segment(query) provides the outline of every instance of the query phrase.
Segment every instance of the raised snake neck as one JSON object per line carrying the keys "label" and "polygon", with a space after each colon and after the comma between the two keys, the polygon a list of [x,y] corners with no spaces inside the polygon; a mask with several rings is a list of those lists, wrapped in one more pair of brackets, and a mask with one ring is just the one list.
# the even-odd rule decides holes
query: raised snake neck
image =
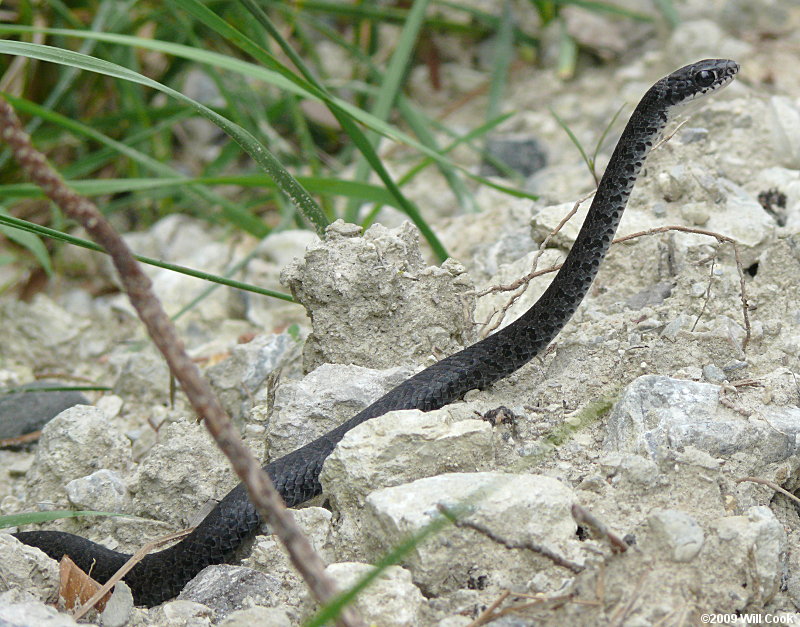
{"label": "raised snake neck", "polygon": [[[571,317],[588,290],[609,247],[642,164],[673,114],[685,103],[722,88],[732,80],[740,67],[733,61],[714,59],[687,65],[655,83],[637,105],[616,146],[575,243],[560,270],[540,299],[511,325],[412,376],[345,423],[303,447],[264,466],[289,507],[297,505],[322,492],[318,478],[324,461],[347,431],[363,422],[392,410],[405,409],[434,410],[462,397],[469,389],[484,388],[515,371],[547,347]],[[248,499],[242,483],[231,491],[190,535],[176,545],[146,557],[123,578],[132,589],[136,604],[152,606],[174,597],[204,567],[229,560],[243,541],[260,527],[259,517]],[[75,535],[51,530],[15,533],[20,541],[39,548],[56,560],[67,554],[98,581],[104,582],[130,558]]]}

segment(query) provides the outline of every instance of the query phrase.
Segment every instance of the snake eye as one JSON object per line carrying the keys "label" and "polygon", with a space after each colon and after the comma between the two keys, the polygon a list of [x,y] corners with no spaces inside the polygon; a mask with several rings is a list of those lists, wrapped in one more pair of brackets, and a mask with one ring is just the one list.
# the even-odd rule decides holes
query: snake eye
{"label": "snake eye", "polygon": [[708,70],[701,70],[694,75],[694,81],[701,87],[709,87],[715,82],[716,78],[716,72]]}

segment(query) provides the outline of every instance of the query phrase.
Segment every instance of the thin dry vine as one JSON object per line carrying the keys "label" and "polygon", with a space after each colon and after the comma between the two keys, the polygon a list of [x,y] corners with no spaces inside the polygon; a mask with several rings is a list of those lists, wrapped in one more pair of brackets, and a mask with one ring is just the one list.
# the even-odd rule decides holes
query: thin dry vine
{"label": "thin dry vine", "polygon": [[[651,235],[673,231],[702,235],[715,238],[719,243],[729,243],[733,247],[735,261],[740,282],[740,295],[745,335],[741,348],[745,350],[751,338],[751,326],[748,312],[749,308],[746,291],[745,272],[741,259],[738,242],[732,238],[717,232],[678,225],[657,227],[623,236],[613,240],[612,245]],[[484,337],[496,329],[503,321],[509,309],[524,292],[532,279],[550,273],[556,272],[563,266],[559,264],[542,270],[535,270],[541,252],[553,237],[575,213],[580,203],[586,200],[584,196],[551,232],[543,242],[533,261],[533,270],[510,284],[493,286],[478,293],[478,297],[497,292],[517,290],[522,287],[519,292],[515,293],[502,307],[493,313],[490,319],[498,317],[492,325],[487,324],[487,328],[480,334]]]}

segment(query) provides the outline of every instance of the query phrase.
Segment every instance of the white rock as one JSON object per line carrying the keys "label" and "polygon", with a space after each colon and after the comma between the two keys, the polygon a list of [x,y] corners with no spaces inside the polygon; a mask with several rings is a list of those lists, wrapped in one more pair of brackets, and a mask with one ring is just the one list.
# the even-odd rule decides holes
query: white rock
{"label": "white rock", "polygon": [[116,583],[112,594],[101,614],[101,618],[103,627],[124,627],[128,622],[133,611],[134,604],[132,592],[128,585],[123,580]]}
{"label": "white rock", "polygon": [[206,373],[224,407],[234,421],[239,421],[247,415],[253,404],[254,399],[272,372],[283,364],[297,345],[289,334],[262,334],[249,342],[233,347],[229,358],[208,369]]}
{"label": "white rock", "polygon": [[[18,594],[16,590],[0,594],[0,626],[5,627],[73,627],[80,625],[69,614],[59,612],[52,606],[43,604],[30,595],[24,593]],[[84,623],[80,623],[84,627],[92,627]]]}
{"label": "white rock", "polygon": [[70,481],[65,488],[70,503],[79,509],[114,512],[124,512],[129,500],[125,483],[118,473],[106,469],[102,469],[89,475]]}
{"label": "white rock", "polygon": [[[37,548],[31,547],[20,542],[7,533],[0,533],[0,554],[2,558],[0,562],[0,592],[17,589],[26,591],[42,602],[49,603],[53,602],[58,598],[59,582],[60,578],[57,564]],[[0,603],[0,617],[2,617],[2,603]]]}
{"label": "white rock", "polygon": [[210,500],[220,498],[236,485],[236,479],[225,457],[212,440],[204,426],[193,420],[183,420],[163,427],[160,432],[161,440],[141,462],[130,488],[135,497],[135,509],[140,515],[181,525],[187,523],[199,508]]}
{"label": "white rock", "polygon": [[648,455],[655,460],[662,459],[668,450],[693,446],[714,456],[730,458],[738,452],[746,453],[766,463],[778,462],[797,454],[800,431],[800,409],[785,407],[764,407],[760,417],[744,418],[719,403],[721,388],[712,384],[674,379],[657,375],[646,375],[636,379],[626,387],[615,406],[607,422],[604,445],[606,449]]}
{"label": "white rock", "polygon": [[3,321],[3,357],[9,360],[15,356],[20,357],[20,363],[43,361],[50,363],[67,355],[74,357],[70,352],[77,340],[92,324],[90,319],[71,314],[41,292],[29,304],[17,299],[4,299],[0,304],[0,317]]}
{"label": "white rock", "polygon": [[[168,383],[170,375],[169,370],[163,358],[152,349],[144,352],[115,354],[109,359],[116,375],[116,380],[114,386],[114,393],[127,400],[141,401],[145,399],[152,399],[165,402],[168,398],[169,388]],[[165,382],[160,386],[153,386],[156,381]]]}
{"label": "white rock", "polygon": [[257,625],[259,627],[293,627],[289,617],[285,611],[278,608],[256,606],[245,609],[235,611],[228,615],[222,622],[218,623],[218,627],[252,627]]}
{"label": "white rock", "polygon": [[678,562],[688,562],[693,560],[703,547],[704,537],[703,530],[694,518],[684,511],[660,509],[652,512],[648,520],[653,535],[664,544],[672,560]]}
{"label": "white rock", "polygon": [[[389,627],[414,627],[420,624],[420,615],[425,599],[419,589],[413,584],[411,574],[404,568],[397,566],[389,566],[357,596],[354,606],[366,623]],[[354,562],[342,562],[329,565],[325,572],[335,581],[339,590],[343,591],[352,587],[363,577],[376,569],[373,565]]]}
{"label": "white rock", "polygon": [[795,101],[785,96],[776,95],[769,98],[768,119],[772,136],[773,155],[778,165],[795,170],[800,169],[800,110]]}
{"label": "white rock", "polygon": [[44,427],[38,446],[33,467],[27,478],[28,499],[49,503],[66,503],[64,485],[71,480],[81,478],[91,474],[100,468],[125,473],[131,464],[131,443],[112,426],[102,410],[89,406],[76,406],[61,413]]}
{"label": "white rock", "polygon": [[262,257],[282,267],[296,259],[302,257],[307,247],[321,240],[312,230],[290,229],[270,234],[259,243],[257,249]]}
{"label": "white rock", "polygon": [[[298,606],[298,599],[307,599],[307,586],[297,572],[281,543],[274,535],[256,537],[249,555],[242,561],[242,565],[265,573],[281,581],[280,587],[272,599],[272,605]],[[332,542],[331,511],[320,507],[306,507],[291,512],[295,521],[306,536],[314,549],[325,562],[332,562],[335,558]]]}
{"label": "white rock", "polygon": [[280,593],[281,583],[279,577],[244,567],[225,564],[221,564],[206,567],[186,585],[178,598],[179,601],[192,601],[212,609],[217,620],[223,618],[232,612],[253,605],[272,606]]}
{"label": "white rock", "polygon": [[470,315],[474,305],[472,285],[463,267],[451,259],[440,266],[426,266],[420,252],[416,229],[408,223],[390,230],[376,223],[360,238],[360,227],[339,220],[328,227],[325,240],[309,246],[303,259],[287,266],[281,279],[309,312],[314,330],[307,340],[304,352],[304,367],[308,372],[322,363],[346,363],[379,368],[386,368],[409,360],[424,361],[436,352],[451,353],[472,342],[475,334]]}
{"label": "white rock", "polygon": [[727,34],[718,24],[708,19],[699,19],[691,21],[682,22],[675,27],[668,42],[665,57],[671,61],[675,66],[705,58],[719,58],[742,59],[753,53],[750,45]]}
{"label": "white rock", "polygon": [[745,602],[751,599],[758,599],[762,602],[769,601],[776,593],[780,587],[783,570],[783,562],[787,548],[786,534],[783,527],[769,508],[764,506],[750,507],[747,516],[733,516],[719,519],[714,526],[719,539],[720,549],[725,552],[719,555],[720,563],[724,563],[728,571],[738,574],[740,579],[751,584],[748,589],[740,588],[737,592]]}
{"label": "white rock", "polygon": [[315,439],[350,418],[407,378],[411,371],[399,367],[386,370],[374,370],[352,365],[323,364],[299,381],[291,381],[283,384],[277,390],[272,408],[261,406],[253,409],[252,416],[254,420],[262,419],[268,422],[267,444],[270,458],[274,459],[286,454]]}
{"label": "white rock", "polygon": [[172,627],[204,627],[207,625],[211,625],[211,621],[214,615],[214,611],[207,606],[197,602],[178,599],[166,603],[158,608],[157,613],[162,613],[167,620],[166,624]]}
{"label": "white rock", "polygon": [[[423,479],[404,485],[377,490],[368,496],[363,516],[366,533],[376,545],[373,550],[379,554],[395,546],[410,535],[419,532],[439,516],[437,505],[442,504],[453,510],[471,508],[465,519],[487,528],[506,541],[519,544],[532,542],[563,553],[574,539],[576,525],[570,513],[576,499],[570,489],[555,479],[543,476],[484,472],[447,474]],[[527,549],[507,549],[474,530],[455,527],[445,527],[422,542],[404,558],[404,564],[411,572],[415,582],[428,594],[439,594],[468,586],[469,579],[483,579],[491,589],[506,587],[517,588],[537,571],[552,564]],[[558,583],[551,580],[552,585],[559,585],[565,573],[560,569],[556,575]]]}
{"label": "white rock", "polygon": [[492,429],[488,422],[477,420],[450,421],[450,408],[429,412],[406,410],[394,411],[368,421],[349,431],[326,461],[320,478],[324,492],[339,511],[346,510],[351,514],[360,511],[368,494],[376,490],[447,472],[471,472],[486,469],[493,465],[494,454]]}
{"label": "white rock", "polygon": [[[124,236],[131,248],[142,254],[210,273],[223,274],[230,261],[230,247],[214,235],[207,222],[176,213],[157,221],[147,232],[131,233]],[[200,279],[155,266],[143,265],[144,270],[151,278],[154,290],[168,314],[174,314],[205,290],[206,284]],[[228,315],[228,296],[225,290],[218,289],[205,297],[201,307],[195,307],[189,314],[191,318],[214,321]],[[111,263],[106,266],[111,273]]]}

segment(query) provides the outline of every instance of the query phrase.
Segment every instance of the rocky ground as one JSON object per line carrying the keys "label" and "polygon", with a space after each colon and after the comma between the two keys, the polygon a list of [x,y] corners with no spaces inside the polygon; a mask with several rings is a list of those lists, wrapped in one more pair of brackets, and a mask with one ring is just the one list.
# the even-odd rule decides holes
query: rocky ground
{"label": "rocky ground", "polygon": [[[280,232],[259,243],[226,240],[205,225],[176,215],[129,239],[138,252],[217,273],[256,250],[241,278],[266,287],[291,290],[302,306],[218,289],[178,321],[184,337],[250,445],[263,460],[280,456],[338,424],[420,368],[478,339],[504,308],[510,293],[483,291],[562,260],[576,234],[587,205],[540,249],[540,245],[593,182],[570,143],[546,109],[550,104],[589,146],[624,100],[632,105],[653,81],[684,63],[708,56],[732,57],[743,65],[739,77],[653,154],[637,184],[618,236],[673,224],[695,230],[645,234],[613,246],[587,299],[547,353],[491,388],[434,412],[395,411],[351,430],[327,461],[322,477],[325,499],[296,512],[341,587],[356,581],[382,555],[433,521],[442,505],[462,512],[461,522],[426,539],[361,596],[356,607],[376,625],[468,626],[499,598],[494,625],[696,624],[703,614],[772,616],[772,622],[800,622],[800,522],[797,505],[775,488],[800,489],[800,300],[800,80],[793,3],[718,2],[703,9],[686,7],[682,26],[662,37],[645,25],[616,36],[630,50],[619,64],[587,70],[571,83],[560,83],[549,70],[517,70],[508,107],[520,111],[503,131],[547,146],[548,165],[527,180],[540,202],[520,201],[483,188],[476,196],[482,212],[463,216],[435,172],[419,178],[409,193],[429,214],[453,259],[431,266],[414,229],[389,210],[367,233],[343,222],[332,224],[324,241],[305,231]],[[64,277],[28,305],[7,296],[0,301],[3,336],[0,383],[15,386],[46,372],[109,384],[113,389],[55,417],[34,447],[0,451],[0,514],[65,507],[123,512],[135,517],[62,520],[51,524],[125,551],[191,523],[204,506],[236,484],[231,471],[179,394],[171,400],[166,367],[147,342],[122,296],[92,298]],[[201,572],[178,599],[150,610],[124,608],[95,622],[111,625],[295,625],[309,616],[314,607],[273,535],[261,535],[237,563]],[[73,619],[42,604],[56,599],[56,563],[0,534],[0,624],[70,625]],[[431,94],[420,75],[412,77],[416,97],[434,111],[486,74],[456,64],[445,66],[445,92]],[[168,312],[175,313],[204,288],[194,279],[149,269]],[[499,322],[505,324],[531,305],[553,274],[537,277]],[[74,265],[110,283],[114,275],[99,257],[72,251]],[[479,125],[480,103],[460,109],[449,122],[468,128]]]}

